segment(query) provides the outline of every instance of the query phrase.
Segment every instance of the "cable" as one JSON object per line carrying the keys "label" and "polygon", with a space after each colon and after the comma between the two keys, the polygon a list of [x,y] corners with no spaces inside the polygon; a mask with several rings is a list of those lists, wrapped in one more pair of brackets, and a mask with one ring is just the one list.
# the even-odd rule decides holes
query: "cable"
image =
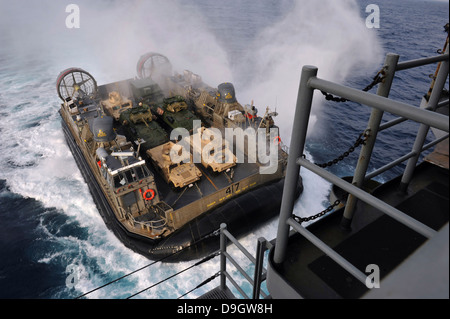
{"label": "cable", "polygon": [[75,299],[79,299],[89,294],[105,287],[116,282],[125,278],[133,274],[151,266],[154,264],[159,262],[168,257],[169,256],[167,256],[162,259],[155,261],[152,263],[142,267],[134,271],[116,279],[105,284],[92,290],[85,293],[75,298]]}
{"label": "cable", "polygon": [[220,271],[218,272],[212,276],[208,278],[194,288],[182,295],[177,298],[178,299],[180,299],[197,289],[203,286],[213,280],[220,275],[221,272]]}
{"label": "cable", "polygon": [[131,275],[151,266],[159,262],[161,262],[168,258],[169,258],[179,253],[180,253],[186,249],[191,247],[208,238],[212,236],[215,236],[219,234],[220,229],[217,229],[208,234],[196,241],[192,244],[183,248],[182,249],[175,252],[162,258],[142,267],[127,274],[123,276],[113,280],[105,284],[76,297],[75,298],[75,299],[79,299],[85,296],[105,287],[125,278]]}
{"label": "cable", "polygon": [[203,263],[212,259],[220,254],[220,252],[216,252],[216,253],[210,255],[206,257],[200,261],[186,268],[181,271],[170,276],[146,288],[126,298],[127,299],[133,298],[133,297],[146,291],[170,279],[186,271]]}

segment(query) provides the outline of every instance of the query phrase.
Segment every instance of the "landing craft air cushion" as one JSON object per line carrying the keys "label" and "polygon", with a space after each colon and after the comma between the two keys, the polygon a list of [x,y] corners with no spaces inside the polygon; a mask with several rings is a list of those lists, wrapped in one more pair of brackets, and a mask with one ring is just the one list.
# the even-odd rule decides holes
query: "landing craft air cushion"
{"label": "landing craft air cushion", "polygon": [[[258,161],[248,161],[250,154],[244,148],[245,161],[238,162],[235,156],[237,149],[224,143],[218,159],[219,164],[213,165],[193,161],[193,149],[189,147],[190,156],[175,164],[169,156],[171,150],[180,150],[176,140],[169,140],[173,129],[182,127],[192,134],[203,134],[205,130],[235,127],[246,128],[265,128],[267,132],[276,125],[268,112],[262,117],[258,117],[256,107],[247,105],[243,108],[236,99],[234,87],[231,83],[222,83],[215,89],[202,82],[201,77],[185,70],[184,76],[173,74],[169,59],[157,53],[149,53],[142,56],[137,65],[138,78],[125,80],[98,86],[93,76],[80,68],[71,68],[61,72],[57,79],[57,92],[63,102],[59,111],[66,140],[105,223],[126,246],[151,259],[163,258],[167,261],[191,260],[205,255],[218,247],[218,238],[210,235],[224,222],[238,236],[245,235],[257,226],[276,216],[280,206],[286,168],[287,154],[277,138],[278,152],[276,170],[273,174],[265,174],[260,171],[264,164]],[[201,120],[201,129],[193,133],[191,120]],[[265,140],[258,143],[275,143],[268,133]],[[225,161],[224,152],[231,152],[226,157],[232,159],[230,164]],[[297,197],[302,192],[301,178],[297,190]],[[161,110],[168,115],[162,117]]]}

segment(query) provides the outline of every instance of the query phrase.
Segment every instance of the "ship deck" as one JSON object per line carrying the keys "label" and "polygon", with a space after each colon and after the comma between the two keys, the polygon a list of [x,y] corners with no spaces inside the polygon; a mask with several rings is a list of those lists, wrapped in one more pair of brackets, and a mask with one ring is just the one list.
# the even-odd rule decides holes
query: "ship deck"
{"label": "ship deck", "polygon": [[449,168],[449,140],[448,138],[441,142],[442,143],[437,144],[433,152],[426,156],[424,160],[431,163],[444,168],[448,170]]}
{"label": "ship deck", "polygon": [[[376,209],[364,203],[359,201],[356,208],[351,230],[345,230],[340,227],[343,208],[307,227],[310,231],[365,274],[367,265],[374,264],[379,266],[381,280],[402,263],[405,259],[425,242],[426,238]],[[287,257],[282,264],[274,265],[277,275],[285,279],[296,292],[303,298],[361,298],[369,289],[302,236],[297,234],[290,237],[287,252]],[[437,231],[447,224],[449,219],[449,182],[448,169],[426,162],[417,167],[414,177],[406,193],[399,191],[400,177],[380,186],[374,191],[373,195]],[[426,277],[432,275],[421,269],[416,269],[415,277]],[[447,168],[448,166],[448,151],[447,153]]]}
{"label": "ship deck", "polygon": [[202,173],[200,180],[195,183],[190,187],[186,187],[182,189],[173,189],[162,177],[162,176],[151,167],[151,169],[154,174],[156,183],[160,194],[161,200],[163,200],[175,210],[204,197],[238,182],[243,179],[259,172],[259,167],[257,164],[247,163],[238,163],[233,167],[234,175],[232,179],[229,173],[224,172],[216,173],[211,170],[204,167],[200,164],[196,164]]}

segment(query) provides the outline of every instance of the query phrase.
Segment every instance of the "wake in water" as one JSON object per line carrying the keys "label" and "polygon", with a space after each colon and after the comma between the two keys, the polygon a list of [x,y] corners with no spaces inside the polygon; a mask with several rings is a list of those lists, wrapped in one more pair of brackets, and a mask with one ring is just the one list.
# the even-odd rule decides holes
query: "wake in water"
{"label": "wake in water", "polygon": [[[263,10],[261,6],[253,6],[247,1],[230,1],[214,4],[212,11],[207,3],[188,4],[174,1],[133,1],[126,4],[117,1],[78,1],[81,11],[81,29],[65,29],[65,7],[52,1],[44,1],[30,6],[24,11],[20,2],[1,1],[1,39],[4,44],[1,50],[0,80],[1,144],[0,179],[5,180],[10,192],[39,201],[44,207],[53,208],[68,218],[67,222],[54,225],[55,214],[37,214],[39,240],[45,242],[34,255],[35,263],[48,267],[59,266],[60,278],[49,284],[55,287],[50,297],[61,298],[74,297],[147,264],[148,260],[124,247],[107,228],[102,220],[64,140],[58,115],[59,103],[55,88],[55,80],[58,73],[67,67],[78,66],[93,74],[100,84],[135,76],[135,64],[141,54],[152,50],[168,56],[176,70],[189,69],[201,75],[206,82],[213,86],[225,81],[238,81],[237,97],[243,104],[253,101],[262,110],[269,105],[280,114],[276,120],[280,128],[284,143],[289,144],[301,65],[313,64],[319,67],[319,77],[342,81],[358,67],[378,65],[379,42],[366,28],[355,1],[301,1],[263,2],[267,6],[277,7],[279,11]],[[158,264],[88,296],[92,298],[123,298],[187,267],[190,263]],[[219,270],[219,261],[217,257],[196,271],[190,272],[142,295],[148,298],[176,298]],[[295,215],[303,216],[315,214],[326,207],[330,184],[302,169],[305,190],[295,208]],[[242,244],[254,253],[257,238],[262,236],[270,240],[276,235],[277,222],[273,221],[243,239]],[[223,37],[232,25],[241,36],[224,41]],[[217,280],[188,296],[192,298],[219,284]],[[230,249],[244,265],[247,260]],[[63,231],[65,224],[71,224],[70,231]],[[211,21],[219,21],[224,24],[211,26]],[[268,26],[261,24],[261,20],[271,22]],[[245,278],[237,280],[244,285]],[[243,7],[250,12],[239,11]],[[313,121],[309,127],[316,128]]]}

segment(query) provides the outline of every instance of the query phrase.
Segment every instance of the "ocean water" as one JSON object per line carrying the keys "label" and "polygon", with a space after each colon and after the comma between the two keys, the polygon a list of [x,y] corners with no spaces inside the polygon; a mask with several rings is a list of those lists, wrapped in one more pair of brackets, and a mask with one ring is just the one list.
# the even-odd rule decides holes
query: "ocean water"
{"label": "ocean water", "polygon": [[[212,86],[227,81],[235,83],[239,101],[244,104],[253,100],[262,112],[266,106],[276,108],[283,141],[289,143],[301,65],[310,64],[319,66],[319,76],[360,88],[365,87],[380,68],[387,52],[399,53],[401,61],[433,55],[443,46],[445,39],[443,27],[448,21],[449,1],[399,0],[395,1],[343,0],[287,0],[105,1],[14,1],[0,0],[0,298],[73,298],[148,264],[149,260],[124,247],[107,228],[98,213],[91,196],[64,140],[58,113],[59,103],[55,86],[56,77],[63,69],[74,66],[81,67],[92,74],[100,84],[135,76],[136,61],[147,51],[160,52],[168,57],[176,70],[191,69]],[[343,153],[366,127],[370,110],[357,104],[326,102],[319,93],[314,96],[313,115],[306,149],[308,157],[317,162],[325,162]],[[192,262],[175,264],[158,263],[86,297],[91,298],[124,298],[190,266]],[[216,258],[141,294],[136,298],[169,299],[177,298],[219,270],[219,260]],[[406,123],[380,134],[370,171],[408,152],[414,143],[412,137],[418,126],[414,123]],[[392,98],[418,105],[430,82],[428,75],[434,73],[435,65],[397,73],[391,93]],[[331,184],[302,169],[305,190],[295,208],[297,215],[313,215],[326,207]],[[270,239],[275,237],[277,224],[276,219],[241,240],[250,252],[255,252],[257,237]],[[77,3],[80,9],[80,29],[67,29],[65,22],[68,15],[65,10],[68,3]],[[380,29],[366,28],[366,6],[374,3],[380,7]],[[356,153],[329,169],[340,176],[351,175],[357,158]],[[219,284],[217,279],[192,293],[185,298],[194,298]],[[402,173],[402,166],[377,178],[382,182]],[[246,266],[247,260],[231,247],[231,254]],[[235,275],[246,291],[252,291],[243,278]],[[385,120],[393,117],[386,113]]]}

